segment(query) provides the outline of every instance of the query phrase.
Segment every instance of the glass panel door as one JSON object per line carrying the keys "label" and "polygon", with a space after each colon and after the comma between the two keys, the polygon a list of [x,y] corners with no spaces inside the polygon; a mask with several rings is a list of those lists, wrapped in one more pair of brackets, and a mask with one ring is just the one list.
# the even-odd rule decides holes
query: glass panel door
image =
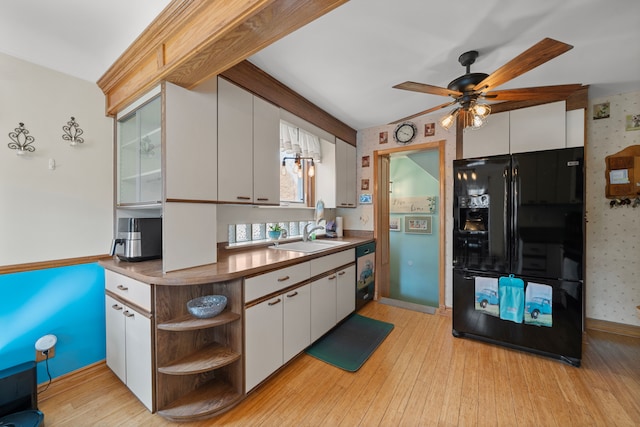
{"label": "glass panel door", "polygon": [[118,121],[118,204],[160,202],[162,197],[161,152],[161,98],[158,96]]}

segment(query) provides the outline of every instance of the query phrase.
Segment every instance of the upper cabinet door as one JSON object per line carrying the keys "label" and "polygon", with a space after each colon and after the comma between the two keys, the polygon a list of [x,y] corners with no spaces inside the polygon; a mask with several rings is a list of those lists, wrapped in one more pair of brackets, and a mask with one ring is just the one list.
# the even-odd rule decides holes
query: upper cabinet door
{"label": "upper cabinet door", "polygon": [[337,138],[335,149],[336,156],[335,160],[336,170],[336,207],[356,207],[356,147],[355,147]]}
{"label": "upper cabinet door", "polygon": [[491,114],[482,128],[474,130],[470,129],[463,132],[463,158],[472,158],[481,157],[504,154],[509,154],[509,116],[510,112],[502,112],[504,113]]}
{"label": "upper cabinet door", "polygon": [[117,148],[118,203],[123,205],[147,203],[160,203],[162,199],[162,182],[161,163],[162,155],[161,132],[161,124],[162,120],[160,88],[159,87],[142,98],[133,108],[126,111],[117,117]]}
{"label": "upper cabinet door", "polygon": [[217,85],[215,77],[190,91],[170,83],[165,83],[165,179],[166,199],[205,201],[217,201]]}
{"label": "upper cabinet door", "polygon": [[253,195],[255,204],[280,205],[280,162],[279,152],[280,130],[280,115],[279,108],[259,98],[254,96],[253,101]]}
{"label": "upper cabinet door", "polygon": [[564,101],[561,101],[522,109],[514,110],[510,112],[510,149],[511,153],[515,153],[553,149],[566,148],[566,105]]}
{"label": "upper cabinet door", "polygon": [[233,203],[253,203],[253,95],[237,86],[219,77],[218,85],[218,200]]}

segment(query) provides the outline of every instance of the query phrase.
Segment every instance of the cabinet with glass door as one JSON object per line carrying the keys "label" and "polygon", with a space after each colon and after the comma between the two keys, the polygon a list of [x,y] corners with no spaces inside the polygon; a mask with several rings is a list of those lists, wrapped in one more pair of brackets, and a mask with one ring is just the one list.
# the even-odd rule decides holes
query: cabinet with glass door
{"label": "cabinet with glass door", "polygon": [[141,204],[159,204],[162,198],[161,147],[161,123],[162,122],[160,87],[145,96],[137,103],[117,116],[117,142],[118,150],[117,157],[118,171],[118,204],[122,206]]}

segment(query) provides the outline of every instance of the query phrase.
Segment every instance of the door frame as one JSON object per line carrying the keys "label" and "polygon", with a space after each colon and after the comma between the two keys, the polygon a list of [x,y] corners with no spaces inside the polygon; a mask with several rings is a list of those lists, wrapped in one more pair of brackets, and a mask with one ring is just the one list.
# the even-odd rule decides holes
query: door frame
{"label": "door frame", "polygon": [[375,276],[375,300],[384,297],[389,297],[390,293],[389,281],[390,277],[389,211],[389,159],[392,154],[435,150],[439,150],[439,201],[438,205],[439,221],[439,258],[438,262],[439,268],[439,311],[443,313],[446,309],[445,305],[446,243],[446,184],[445,155],[446,139],[433,142],[399,147],[382,150],[374,150],[373,154],[374,176],[373,196],[374,222],[374,237],[377,243],[376,254],[376,262],[377,270]]}

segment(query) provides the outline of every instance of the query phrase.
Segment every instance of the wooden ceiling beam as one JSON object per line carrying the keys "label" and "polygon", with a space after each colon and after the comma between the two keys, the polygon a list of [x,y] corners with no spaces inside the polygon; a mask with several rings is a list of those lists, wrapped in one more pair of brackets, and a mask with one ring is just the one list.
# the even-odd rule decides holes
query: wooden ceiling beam
{"label": "wooden ceiling beam", "polygon": [[202,0],[173,0],[97,82],[106,97],[106,114],[112,116],[152,87],[165,80],[189,89],[237,64],[263,48],[341,5],[349,0],[228,0],[224,1]]}

